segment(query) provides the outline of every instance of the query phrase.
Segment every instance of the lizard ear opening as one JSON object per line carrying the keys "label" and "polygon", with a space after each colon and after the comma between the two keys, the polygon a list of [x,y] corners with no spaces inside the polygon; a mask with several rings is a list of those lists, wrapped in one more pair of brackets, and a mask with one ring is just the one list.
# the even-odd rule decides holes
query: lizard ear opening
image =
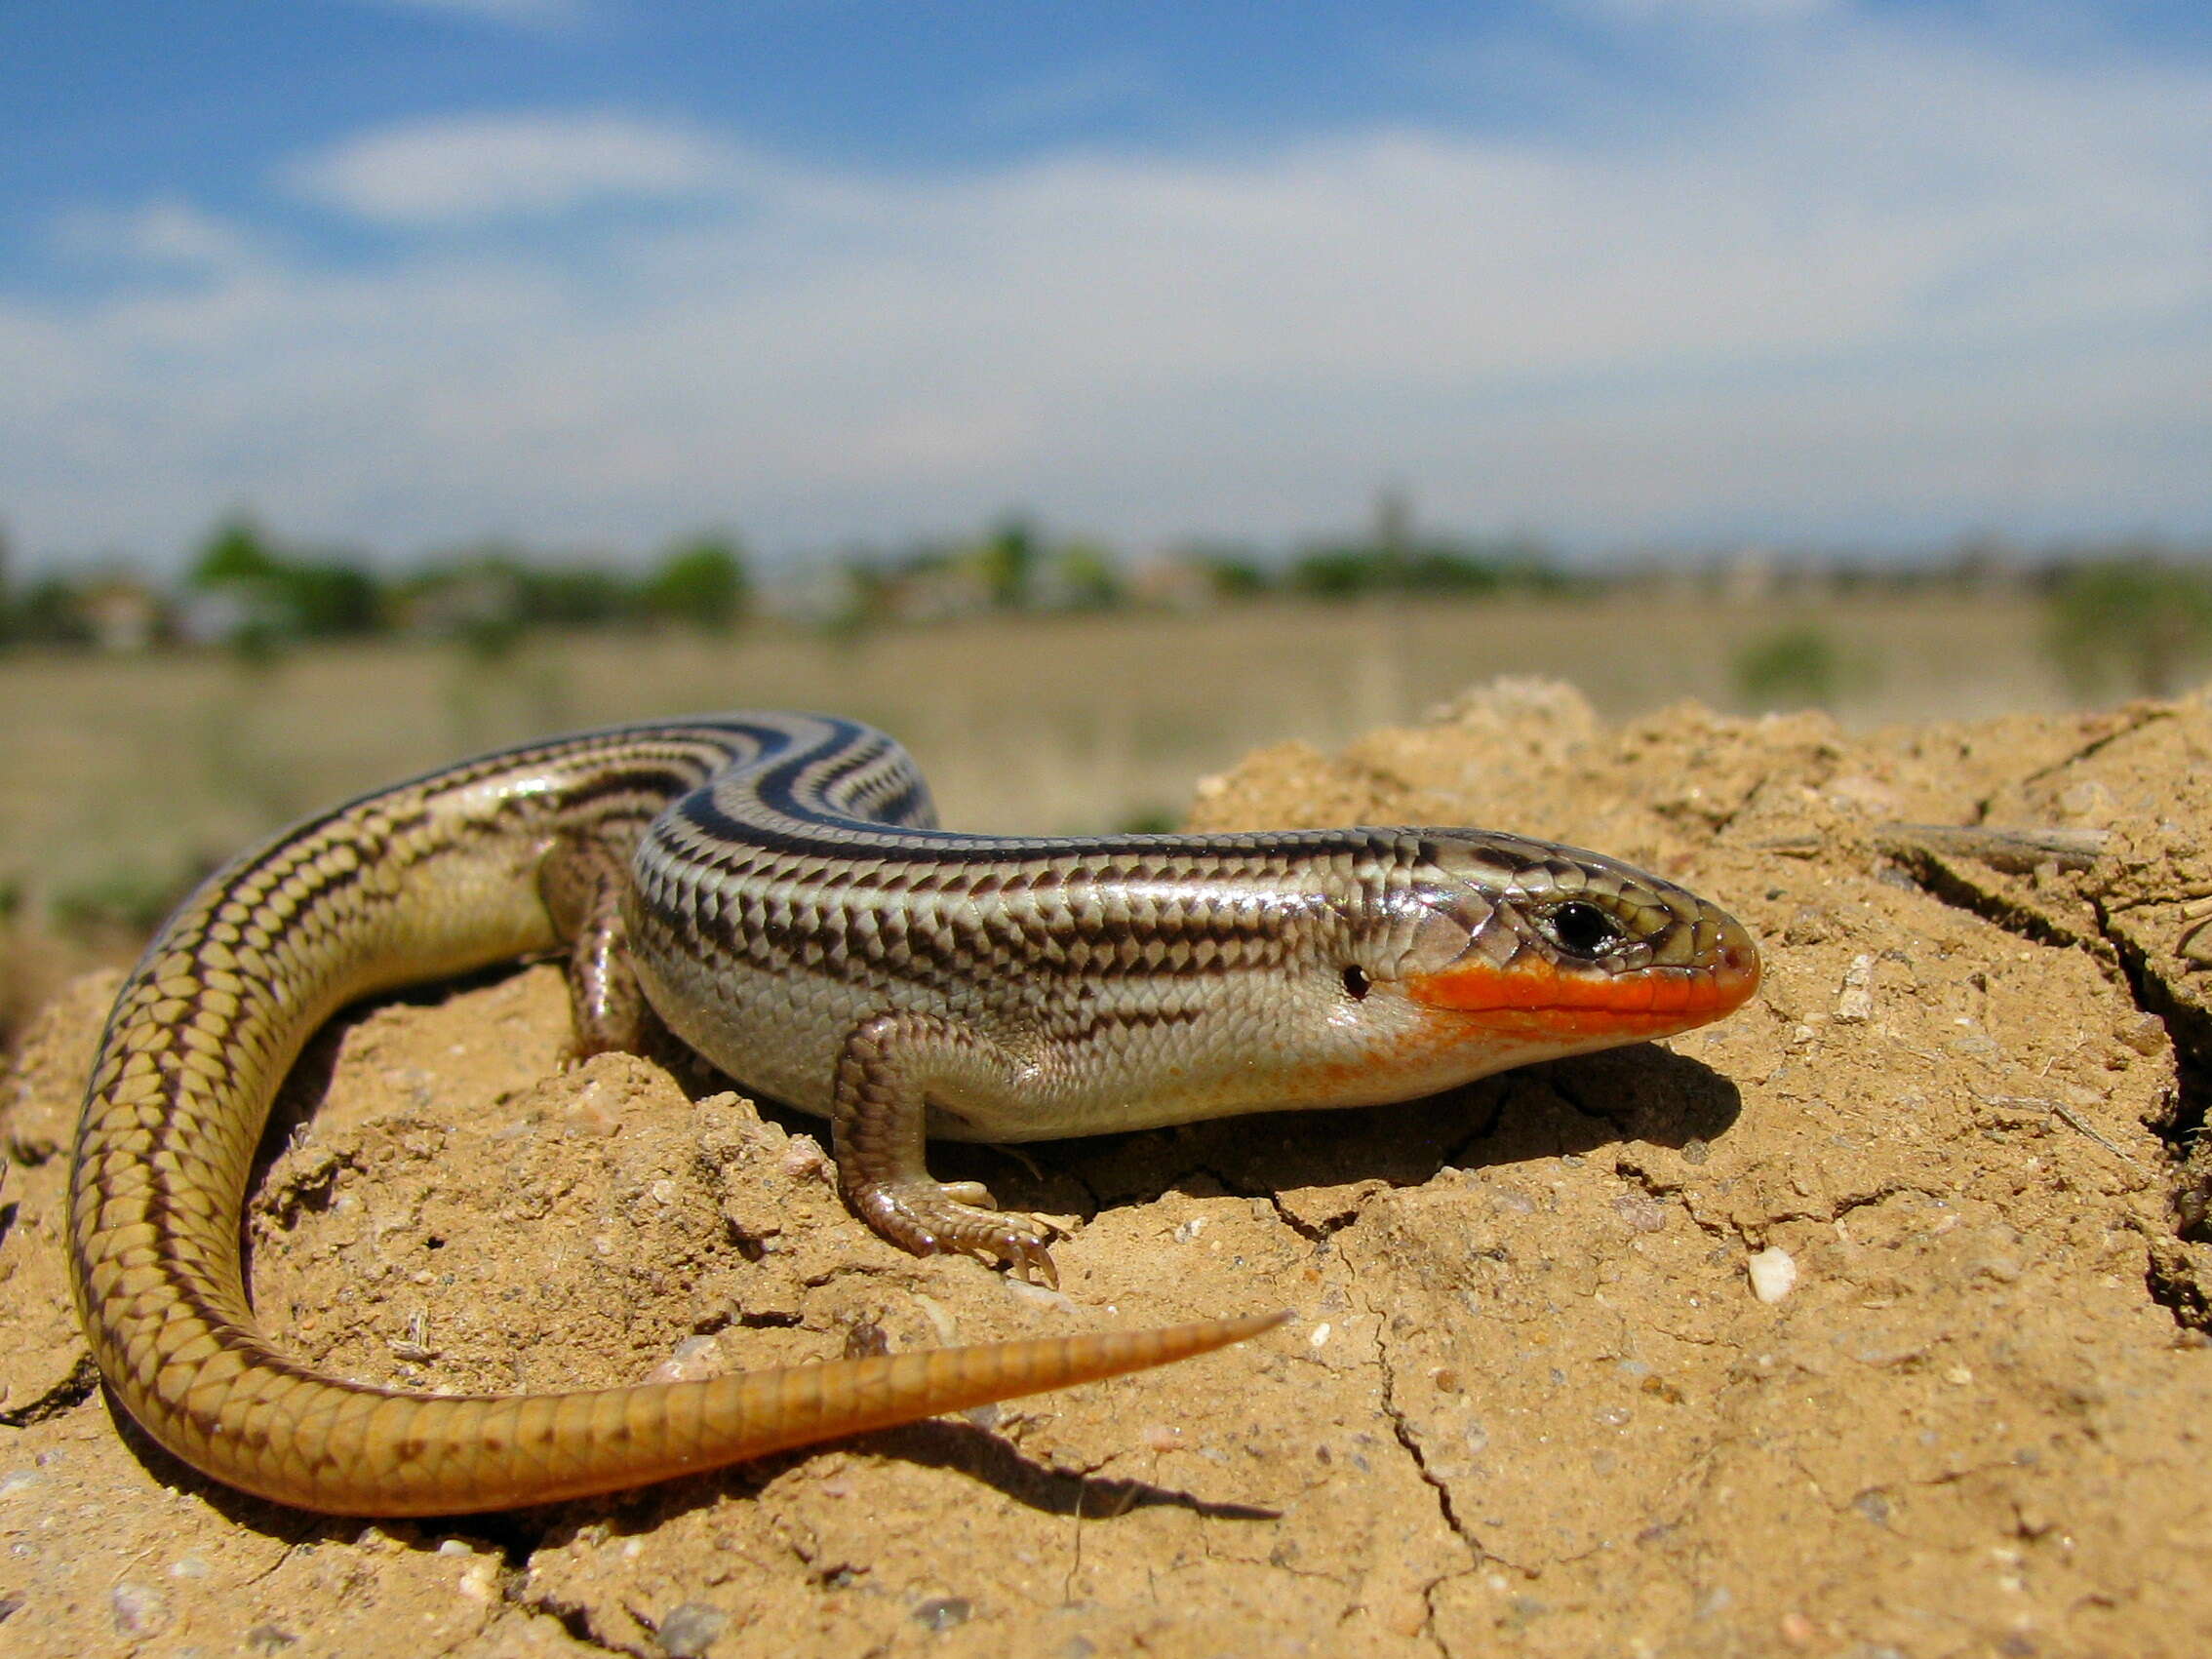
{"label": "lizard ear opening", "polygon": [[1345,993],[1355,1001],[1363,1001],[1367,995],[1371,984],[1369,976],[1363,968],[1356,964],[1346,966],[1342,971],[1342,981]]}
{"label": "lizard ear opening", "polygon": [[1438,972],[1461,960],[1478,943],[1494,912],[1487,903],[1472,898],[1453,904],[1423,903],[1401,959],[1383,969],[1383,977],[1398,979]]}

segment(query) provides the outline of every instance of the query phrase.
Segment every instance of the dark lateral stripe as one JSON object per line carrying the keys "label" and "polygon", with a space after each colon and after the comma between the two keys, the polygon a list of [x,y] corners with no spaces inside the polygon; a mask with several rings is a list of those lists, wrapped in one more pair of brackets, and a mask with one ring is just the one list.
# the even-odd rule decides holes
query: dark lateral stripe
{"label": "dark lateral stripe", "polygon": [[617,797],[635,798],[663,805],[698,784],[696,770],[681,770],[673,767],[641,768],[591,775],[560,793],[560,810],[565,812],[580,810]]}
{"label": "dark lateral stripe", "polygon": [[[737,792],[738,781],[726,775],[683,798],[670,810],[709,844],[762,850],[798,861],[844,863],[864,856],[909,867],[908,882],[940,870],[947,876],[981,865],[1093,865],[1126,861],[1131,868],[1119,874],[1131,881],[1172,882],[1186,879],[1199,867],[1227,874],[1239,863],[1254,870],[1304,861],[1374,856],[1386,849],[1382,837],[1327,831],[1289,831],[1267,835],[1184,836],[1141,835],[1090,838],[1010,838],[941,829],[923,829],[845,818],[816,808],[801,815],[777,810],[777,821],[735,813],[723,805],[722,796]],[[840,833],[817,837],[788,824],[812,823]]]}

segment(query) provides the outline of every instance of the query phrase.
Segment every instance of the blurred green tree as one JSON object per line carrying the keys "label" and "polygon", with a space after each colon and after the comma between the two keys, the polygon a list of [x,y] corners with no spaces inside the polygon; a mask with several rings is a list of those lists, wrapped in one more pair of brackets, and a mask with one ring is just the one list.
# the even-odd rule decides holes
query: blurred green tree
{"label": "blurred green tree", "polygon": [[2180,566],[2146,549],[2116,557],[2074,565],[2059,573],[2050,596],[2045,645],[2076,692],[2097,695],[2113,685],[2135,694],[2163,697],[2180,691],[2190,673],[2212,654],[2212,573],[2200,566]]}
{"label": "blurred green tree", "polygon": [[385,624],[387,609],[382,585],[363,563],[336,557],[299,558],[278,544],[251,515],[239,514],[217,523],[186,573],[186,586],[201,593],[228,598],[236,613],[223,624],[229,643],[251,656],[265,656],[284,638],[330,638],[371,634]]}
{"label": "blurred green tree", "polygon": [[205,591],[268,582],[277,575],[280,566],[278,554],[253,516],[240,513],[220,522],[214,528],[186,574],[188,586]]}
{"label": "blurred green tree", "polygon": [[1010,515],[1000,522],[975,551],[976,564],[994,606],[1002,610],[1023,610],[1032,602],[1038,556],[1038,538],[1033,525],[1021,515]]}
{"label": "blurred green tree", "polygon": [[727,631],[744,620],[751,606],[751,583],[744,555],[733,537],[712,533],[691,537],[672,548],[643,585],[644,608],[652,614],[711,631]]}

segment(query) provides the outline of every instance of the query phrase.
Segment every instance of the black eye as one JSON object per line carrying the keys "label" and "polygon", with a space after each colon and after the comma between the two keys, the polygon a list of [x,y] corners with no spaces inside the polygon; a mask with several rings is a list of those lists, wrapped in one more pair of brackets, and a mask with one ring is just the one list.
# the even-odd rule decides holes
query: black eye
{"label": "black eye", "polygon": [[1545,930],[1561,950],[1572,956],[1594,959],[1618,942],[1623,935],[1617,922],[1596,906],[1582,901],[1567,901],[1552,908],[1541,918]]}
{"label": "black eye", "polygon": [[1342,981],[1346,993],[1355,1001],[1363,1000],[1368,993],[1370,986],[1369,976],[1360,966],[1352,965],[1343,968]]}

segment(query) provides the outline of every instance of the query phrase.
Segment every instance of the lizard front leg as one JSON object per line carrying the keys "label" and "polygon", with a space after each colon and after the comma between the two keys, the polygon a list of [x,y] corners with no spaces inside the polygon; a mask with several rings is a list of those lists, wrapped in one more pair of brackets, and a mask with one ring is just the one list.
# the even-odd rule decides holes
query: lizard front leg
{"label": "lizard front leg", "polygon": [[1040,1223],[997,1210],[990,1193],[978,1182],[941,1183],[929,1176],[925,1158],[926,1118],[933,1090],[954,1101],[964,1094],[1000,1094],[1017,1086],[1027,1067],[1019,1057],[964,1027],[930,1014],[883,1014],[860,1025],[847,1040],[838,1063],[832,1111],[833,1152],[847,1203],[882,1236],[918,1256],[958,1251],[1004,1260],[1024,1277],[1057,1287],[1057,1275]]}

